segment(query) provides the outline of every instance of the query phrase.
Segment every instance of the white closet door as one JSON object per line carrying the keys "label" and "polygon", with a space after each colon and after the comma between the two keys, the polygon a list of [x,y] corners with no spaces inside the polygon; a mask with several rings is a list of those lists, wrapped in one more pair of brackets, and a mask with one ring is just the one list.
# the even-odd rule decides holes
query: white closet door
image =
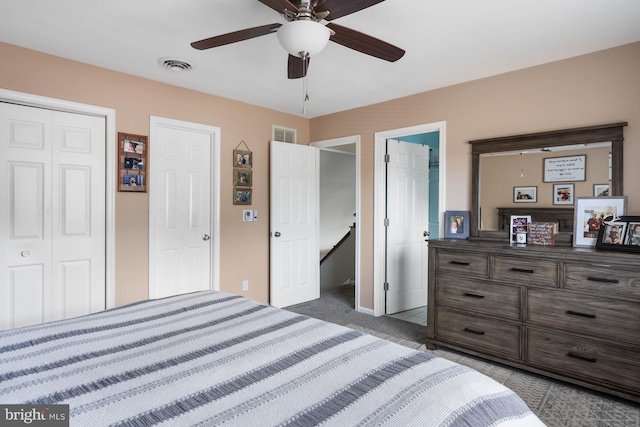
{"label": "white closet door", "polygon": [[0,282],[0,330],[40,323],[94,312],[105,308],[105,123],[104,118],[57,112],[44,109],[0,103],[0,274],[4,277]]}
{"label": "white closet door", "polygon": [[152,165],[150,186],[153,190],[150,200],[151,213],[150,218],[150,275],[149,298],[158,298],[195,291],[212,289],[212,196],[212,172],[213,128],[195,124],[160,118],[153,118],[151,124],[152,147],[150,151]]}

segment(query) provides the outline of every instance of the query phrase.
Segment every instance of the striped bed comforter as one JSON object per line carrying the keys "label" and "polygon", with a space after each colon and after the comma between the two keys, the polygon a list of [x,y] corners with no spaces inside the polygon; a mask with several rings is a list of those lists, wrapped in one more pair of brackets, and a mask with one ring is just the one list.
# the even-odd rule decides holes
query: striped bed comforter
{"label": "striped bed comforter", "polygon": [[245,298],[221,292],[206,291],[138,303],[82,317],[0,332],[0,404],[69,404],[72,426],[146,425],[313,426],[389,425],[394,426],[528,426],[543,425],[519,397],[506,387],[467,367],[333,324],[256,303]]}

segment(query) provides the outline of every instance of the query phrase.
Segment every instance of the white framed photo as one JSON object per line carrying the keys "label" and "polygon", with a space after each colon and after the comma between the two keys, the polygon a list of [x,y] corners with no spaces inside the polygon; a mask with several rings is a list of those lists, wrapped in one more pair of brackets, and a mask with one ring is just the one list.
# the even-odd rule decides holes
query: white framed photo
{"label": "white framed photo", "polygon": [[528,229],[528,224],[531,223],[531,215],[524,216],[518,215],[512,215],[510,218],[510,227],[509,231],[510,239],[510,243],[517,243],[517,233],[527,233]]}
{"label": "white framed photo", "polygon": [[527,187],[514,187],[513,200],[514,203],[537,203],[537,186],[529,186]]}
{"label": "white framed photo", "polygon": [[577,197],[574,212],[574,222],[573,247],[595,247],[600,230],[607,223],[614,221],[625,214],[627,200],[627,196],[619,196],[615,197]]}

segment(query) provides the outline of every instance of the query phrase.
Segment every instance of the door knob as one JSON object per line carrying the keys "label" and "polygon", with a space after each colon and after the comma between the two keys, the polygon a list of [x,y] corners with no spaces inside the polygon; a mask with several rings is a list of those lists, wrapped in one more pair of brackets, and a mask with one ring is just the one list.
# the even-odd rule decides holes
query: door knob
{"label": "door knob", "polygon": [[430,232],[428,231],[424,231],[423,236],[426,237],[430,235]]}
{"label": "door knob", "polygon": [[281,235],[281,233],[277,231],[274,233],[275,238],[276,237],[280,237]]}
{"label": "door knob", "polygon": [[23,257],[26,257],[30,256],[30,251],[25,250],[21,252],[21,256]]}
{"label": "door knob", "polygon": [[210,236],[208,234],[204,234],[202,237],[202,240],[206,241],[210,240]]}

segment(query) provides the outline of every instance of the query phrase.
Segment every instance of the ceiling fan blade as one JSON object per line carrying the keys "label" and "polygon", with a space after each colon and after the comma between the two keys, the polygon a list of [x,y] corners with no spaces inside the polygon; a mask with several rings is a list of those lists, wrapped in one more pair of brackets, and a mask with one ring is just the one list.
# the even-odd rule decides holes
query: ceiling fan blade
{"label": "ceiling fan blade", "polygon": [[399,60],[405,53],[405,51],[388,43],[352,29],[329,22],[326,26],[335,32],[330,38],[330,40],[343,46],[377,58],[391,62]]}
{"label": "ceiling fan blade", "polygon": [[192,47],[199,50],[203,50],[249,39],[272,33],[276,31],[283,24],[276,23],[266,25],[245,29],[205,39],[191,43]]}
{"label": "ceiling fan blade", "polygon": [[385,0],[352,0],[348,1],[342,0],[320,0],[315,8],[316,13],[328,11],[331,13],[324,19],[329,21],[354,13],[384,1]]}
{"label": "ceiling fan blade", "polygon": [[308,56],[304,59],[289,54],[288,59],[288,68],[287,66],[288,74],[288,79],[294,79],[301,78],[306,76],[310,61],[310,57]]}
{"label": "ceiling fan blade", "polygon": [[285,8],[296,13],[299,11],[299,7],[287,0],[257,0],[279,13],[283,15]]}

